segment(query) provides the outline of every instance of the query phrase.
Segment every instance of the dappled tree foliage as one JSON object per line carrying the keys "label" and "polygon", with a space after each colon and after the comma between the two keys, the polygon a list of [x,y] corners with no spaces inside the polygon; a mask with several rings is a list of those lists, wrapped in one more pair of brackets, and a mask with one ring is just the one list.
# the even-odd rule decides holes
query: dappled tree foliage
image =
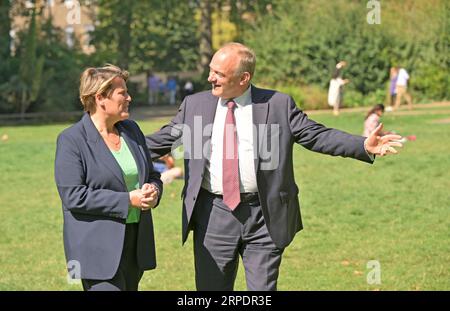
{"label": "dappled tree foliage", "polygon": [[14,55],[9,54],[0,64],[1,73],[0,88],[0,113],[22,113],[40,111],[70,111],[80,109],[77,93],[80,70],[85,64],[86,56],[82,54],[79,48],[69,48],[64,41],[64,34],[62,30],[54,27],[51,20],[42,18],[42,12],[39,7],[25,10],[20,6],[14,13],[29,18],[25,28],[17,34],[18,38]]}
{"label": "dappled tree foliage", "polygon": [[160,71],[173,71],[194,69],[197,63],[198,51],[197,23],[194,18],[196,5],[188,1],[178,1],[174,0],[160,1],[155,0],[145,1],[97,0],[98,10],[97,19],[99,23],[93,33],[93,39],[92,43],[96,46],[97,52],[95,59],[99,65],[107,61],[115,63],[134,72],[139,72],[147,70]]}
{"label": "dappled tree foliage", "polygon": [[448,2],[436,0],[432,1],[383,1],[381,9],[381,24],[367,24],[366,19],[368,9],[358,1],[305,1],[288,0],[277,3],[266,17],[249,26],[244,36],[245,42],[256,50],[258,58],[256,81],[270,86],[289,85],[300,87],[307,85],[317,85],[325,92],[334,66],[340,59],[349,62],[344,75],[352,81],[347,88],[347,103],[371,105],[384,99],[390,66],[399,66],[407,68],[411,76],[411,88],[416,99],[431,100],[438,100],[450,97],[448,69],[449,65],[448,53],[449,35]]}
{"label": "dappled tree foliage", "polygon": [[[292,95],[304,109],[326,107],[326,93],[333,68],[340,59],[348,61],[344,76],[352,81],[345,87],[344,105],[348,106],[372,105],[387,98],[389,66],[403,66],[411,73],[410,88],[415,102],[428,102],[450,98],[449,52],[450,4],[444,0],[381,0],[381,24],[367,23],[368,1],[334,0],[285,0],[281,1],[259,0],[159,0],[137,1],[107,0],[79,0],[82,6],[90,5],[96,27],[90,37],[96,52],[90,55],[83,54],[78,43],[71,47],[66,44],[63,30],[55,28],[50,17],[45,17],[40,9],[47,1],[30,1],[37,5],[32,9],[26,5],[27,1],[0,0],[0,113],[23,113],[35,111],[68,111],[81,109],[77,94],[79,74],[84,66],[96,66],[113,63],[127,69],[134,75],[150,71],[165,72],[196,71],[199,77],[195,79],[197,90],[208,87],[206,80],[209,60],[214,50],[227,41],[233,40],[243,42],[255,50],[257,57],[256,84],[277,88]],[[25,20],[24,27],[16,33],[14,54],[10,50],[11,39],[9,34],[13,20],[18,17]]]}

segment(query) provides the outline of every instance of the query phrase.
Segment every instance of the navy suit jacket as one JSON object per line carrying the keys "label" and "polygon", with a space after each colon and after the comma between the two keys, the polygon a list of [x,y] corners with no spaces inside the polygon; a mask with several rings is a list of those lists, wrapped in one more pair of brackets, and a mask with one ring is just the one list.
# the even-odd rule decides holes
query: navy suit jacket
{"label": "navy suit jacket", "polygon": [[[72,126],[66,129],[58,136],[55,163],[55,178],[58,191],[62,201],[64,224],[63,232],[65,253],[70,275],[74,278],[106,280],[113,277],[118,269],[122,252],[125,233],[126,220],[130,204],[128,191],[120,167],[97,130],[88,113],[85,113],[81,120]],[[153,183],[157,185],[162,195],[162,183],[159,178],[160,174],[153,170],[151,158],[145,144],[145,139],[137,124],[129,119],[117,123],[116,127],[126,142],[137,164],[140,187],[145,183]],[[156,268],[155,246],[151,211],[143,211],[140,218],[137,245],[137,258],[139,267],[143,270]]]}
{"label": "navy suit jacket", "polygon": [[[254,160],[258,191],[265,222],[272,240],[280,248],[286,247],[292,240],[297,232],[302,229],[302,224],[298,197],[299,191],[294,179],[293,160],[293,144],[297,143],[313,151],[335,156],[349,157],[370,163],[374,162],[364,149],[364,137],[353,135],[334,129],[326,127],[309,119],[307,115],[298,109],[293,99],[288,95],[271,90],[257,88],[252,86],[251,93],[253,108],[252,112],[253,124],[249,124],[249,130],[253,130],[256,154]],[[177,114],[170,123],[154,134],[146,136],[147,144],[154,159],[168,153],[174,144],[184,144],[185,184],[182,195],[183,199],[183,217],[182,240],[185,241],[192,226],[191,219],[204,175],[206,156],[210,147],[211,131],[214,120],[218,99],[210,90],[185,97]],[[190,146],[186,146],[186,142],[190,142]]]}

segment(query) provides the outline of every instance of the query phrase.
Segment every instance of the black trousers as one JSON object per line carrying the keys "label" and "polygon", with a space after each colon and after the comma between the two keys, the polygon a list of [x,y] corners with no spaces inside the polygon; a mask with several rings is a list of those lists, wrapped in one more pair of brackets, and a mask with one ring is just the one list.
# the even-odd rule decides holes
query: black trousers
{"label": "black trousers", "polygon": [[119,266],[117,271],[113,278],[108,280],[98,280],[82,279],[82,284],[85,291],[138,291],[138,286],[143,274],[143,270],[139,269],[137,262],[137,244],[138,226],[137,222],[132,224],[127,224],[125,234],[123,249]]}

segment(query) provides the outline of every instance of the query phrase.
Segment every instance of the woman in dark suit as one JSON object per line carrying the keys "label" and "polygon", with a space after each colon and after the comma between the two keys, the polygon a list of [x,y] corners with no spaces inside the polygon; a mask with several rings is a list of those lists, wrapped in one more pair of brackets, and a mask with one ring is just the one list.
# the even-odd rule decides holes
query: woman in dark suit
{"label": "woman in dark suit", "polygon": [[153,227],[151,209],[157,206],[162,193],[162,184],[159,173],[154,171],[143,134],[136,123],[128,119],[129,115],[128,108],[131,101],[126,84],[128,73],[113,65],[108,65],[101,68],[88,68],[83,72],[80,82],[80,96],[85,112],[81,120],[58,135],[55,165],[55,178],[63,209],[64,223],[64,247],[70,277],[82,279],[83,290],[137,290],[144,270],[154,269],[156,265]]}

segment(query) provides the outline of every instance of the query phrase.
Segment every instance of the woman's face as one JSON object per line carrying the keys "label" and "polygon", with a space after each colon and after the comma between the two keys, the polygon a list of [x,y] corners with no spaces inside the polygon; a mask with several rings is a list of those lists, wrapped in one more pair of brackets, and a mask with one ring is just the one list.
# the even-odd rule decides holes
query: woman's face
{"label": "woman's face", "polygon": [[128,108],[131,101],[131,97],[128,93],[127,87],[125,81],[120,77],[116,77],[113,81],[112,85],[113,91],[110,97],[104,97],[102,101],[103,108],[107,116],[117,119],[118,121],[127,119],[129,117],[129,113]]}

